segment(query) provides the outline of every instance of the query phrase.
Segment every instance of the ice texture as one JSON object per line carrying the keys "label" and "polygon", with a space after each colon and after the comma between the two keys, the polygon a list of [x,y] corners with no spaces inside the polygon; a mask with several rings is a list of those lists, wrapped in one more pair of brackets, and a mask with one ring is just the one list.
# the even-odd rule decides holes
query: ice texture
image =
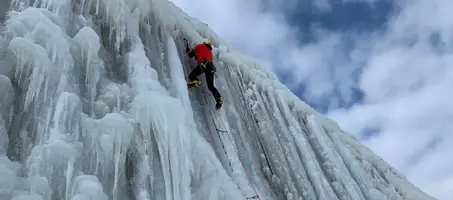
{"label": "ice texture", "polygon": [[[349,134],[344,132],[337,123],[319,114],[298,98],[271,73],[249,57],[236,51],[211,30],[208,25],[189,16],[171,2],[163,0],[13,0],[8,3],[9,9],[6,20],[0,22],[0,86],[2,93],[0,100],[0,199],[27,200],[125,200],[129,199],[148,200],[199,200],[203,199],[228,200],[235,199],[298,200],[307,199],[330,200],[433,199],[411,183],[402,175]],[[219,111],[215,111],[215,101],[205,83],[197,88],[188,89],[186,85],[188,75],[197,63],[186,55],[183,38],[187,38],[191,47],[208,38],[214,42],[214,63],[217,68],[215,84],[224,98],[224,105]],[[200,79],[205,82],[203,74]]]}

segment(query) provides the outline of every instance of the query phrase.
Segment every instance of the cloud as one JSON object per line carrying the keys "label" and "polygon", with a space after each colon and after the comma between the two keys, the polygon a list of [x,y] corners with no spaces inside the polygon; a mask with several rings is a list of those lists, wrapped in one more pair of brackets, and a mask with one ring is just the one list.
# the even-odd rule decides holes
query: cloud
{"label": "cloud", "polygon": [[[452,14],[446,8],[453,6],[453,2],[442,0],[426,2],[421,0],[415,1],[400,1],[401,12],[391,19],[386,32],[381,35],[375,35],[367,41],[356,44],[355,48],[360,49],[364,46],[372,46],[369,53],[364,53],[366,62],[362,68],[360,78],[356,85],[364,92],[364,102],[348,109],[331,110],[329,114],[341,124],[343,128],[357,134],[363,133],[369,126],[378,127],[379,133],[365,141],[366,145],[389,162],[407,175],[410,180],[430,194],[440,199],[453,199],[453,161],[450,156],[453,151],[453,124],[451,120],[453,116],[453,93],[449,92],[453,85],[453,23],[450,19]],[[349,64],[360,62],[353,59]]]}
{"label": "cloud", "polygon": [[[452,0],[427,1],[423,0],[395,0],[395,9],[383,28],[369,32],[329,30],[319,26],[311,26],[307,32],[314,36],[312,40],[301,44],[299,28],[290,26],[286,17],[290,13],[298,12],[297,5],[309,7],[317,12],[333,12],[332,1],[303,1],[251,0],[246,3],[242,0],[200,0],[195,2],[188,0],[172,0],[179,6],[191,15],[205,22],[226,40],[259,60],[270,63],[269,68],[281,75],[285,75],[284,83],[311,105],[327,107],[326,114],[338,121],[342,128],[363,139],[363,143],[388,162],[407,175],[408,179],[429,194],[441,200],[453,199],[453,160],[450,155],[453,150],[453,23]],[[388,0],[361,0],[372,5],[376,2]],[[341,0],[342,3],[358,2],[360,0]]]}

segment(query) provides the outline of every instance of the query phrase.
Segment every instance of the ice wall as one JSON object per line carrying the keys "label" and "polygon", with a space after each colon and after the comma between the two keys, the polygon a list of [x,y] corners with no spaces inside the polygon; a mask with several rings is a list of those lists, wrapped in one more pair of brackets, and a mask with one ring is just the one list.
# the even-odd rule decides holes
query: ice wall
{"label": "ice wall", "polygon": [[[0,5],[9,9],[8,14],[1,8],[0,67],[0,87],[3,93],[0,102],[0,199],[26,200],[31,199],[103,200],[150,199],[164,200],[209,199],[221,200],[240,199],[265,199],[272,200],[289,199],[372,199],[432,199],[410,183],[403,176],[350,135],[342,131],[336,123],[320,115],[293,95],[277,78],[251,59],[237,52],[226,44],[205,24],[192,18],[166,0],[14,0]],[[184,54],[183,37],[189,39],[191,47],[207,37],[214,42],[215,64],[217,68],[216,85],[224,97],[224,105],[220,111],[215,111],[213,98],[205,85],[188,90],[185,84],[187,75],[196,63]]]}

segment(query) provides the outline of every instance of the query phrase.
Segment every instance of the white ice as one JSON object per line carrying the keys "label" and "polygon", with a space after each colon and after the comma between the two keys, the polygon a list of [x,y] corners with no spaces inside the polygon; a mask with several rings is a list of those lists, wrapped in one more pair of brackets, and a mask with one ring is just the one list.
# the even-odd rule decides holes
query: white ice
{"label": "white ice", "polygon": [[[190,200],[214,199],[219,200],[241,199],[284,200],[319,199],[331,200],[433,199],[413,185],[402,175],[349,134],[344,132],[335,122],[319,114],[298,98],[271,73],[249,57],[237,52],[210,29],[208,25],[190,17],[168,0],[35,0],[12,0],[6,22],[1,22],[0,47],[0,88],[3,93],[0,102],[0,199],[27,200],[108,200]],[[186,85],[188,75],[197,63],[186,55],[182,38],[187,38],[192,47],[207,38],[214,42],[214,63],[217,68],[215,84],[224,98],[224,104],[220,111],[215,111],[215,101],[205,83],[197,88],[188,89]],[[205,82],[203,74],[200,79]]]}

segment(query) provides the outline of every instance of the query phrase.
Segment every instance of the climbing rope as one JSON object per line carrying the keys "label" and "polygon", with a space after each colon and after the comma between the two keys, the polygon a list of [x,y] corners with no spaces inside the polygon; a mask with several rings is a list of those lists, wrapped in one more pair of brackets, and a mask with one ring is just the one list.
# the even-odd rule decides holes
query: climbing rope
{"label": "climbing rope", "polygon": [[[221,132],[226,132],[226,131],[218,129],[215,123],[215,121],[212,115],[212,113],[210,110],[211,118],[212,120],[216,130],[218,133]],[[224,145],[224,143],[221,137],[220,138],[220,134],[219,136],[220,142],[224,151],[224,152],[227,156],[228,154]],[[206,104],[208,104],[208,99],[207,101],[206,95],[202,96],[204,97]],[[232,165],[230,161],[228,160],[230,168],[232,169]],[[206,93],[203,90],[201,91],[204,93]]]}
{"label": "climbing rope", "polygon": [[[228,153],[227,153],[222,139],[220,135],[220,133],[227,133],[228,139],[234,150],[237,157],[240,162],[250,186],[251,186],[255,194],[255,195],[251,197],[247,197],[246,199],[260,199],[260,198],[253,184],[252,184],[250,179],[245,169],[245,167],[242,161],[239,156],[238,151],[235,146],[233,142],[233,141],[228,133],[228,131],[219,129],[216,124],[214,119],[214,115],[212,112],[212,110],[210,110],[210,114],[217,133],[222,144],[222,146],[226,155],[228,155]],[[203,90],[201,91],[205,94],[204,97],[206,104],[208,104],[208,100],[207,100],[206,96],[213,96]],[[222,119],[219,120],[224,129],[226,127]],[[232,170],[232,166],[230,161],[229,160],[229,164]]]}
{"label": "climbing rope", "polygon": [[[238,158],[238,159],[240,162],[245,174],[246,174],[246,177],[250,185],[254,191],[255,195],[255,196],[247,198],[245,199],[259,199],[259,196],[255,188],[251,182],[251,181],[245,169],[245,167],[239,156],[238,151],[235,147],[233,142],[229,135],[229,133],[228,136],[230,143],[233,147],[235,151],[235,153]],[[221,123],[224,128],[225,126],[225,125],[223,121],[221,120],[219,120]],[[229,132],[225,131],[227,133]],[[220,138],[220,135],[219,136]]]}

